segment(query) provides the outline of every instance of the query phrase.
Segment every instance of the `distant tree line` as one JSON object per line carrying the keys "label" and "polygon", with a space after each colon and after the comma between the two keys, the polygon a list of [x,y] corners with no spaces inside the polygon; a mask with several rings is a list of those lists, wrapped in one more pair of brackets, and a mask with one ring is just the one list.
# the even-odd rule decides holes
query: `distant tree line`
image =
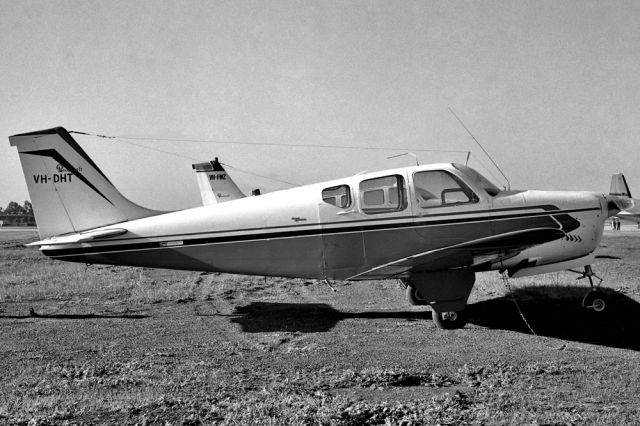
{"label": "distant tree line", "polygon": [[4,209],[0,206],[0,218],[1,226],[35,226],[36,224],[31,202],[27,201],[22,205],[12,200]]}

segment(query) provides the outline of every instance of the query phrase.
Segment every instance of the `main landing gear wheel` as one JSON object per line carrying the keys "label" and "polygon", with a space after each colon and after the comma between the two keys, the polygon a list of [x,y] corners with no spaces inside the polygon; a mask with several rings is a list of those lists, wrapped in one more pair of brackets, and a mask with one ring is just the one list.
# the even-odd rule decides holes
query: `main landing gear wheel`
{"label": "main landing gear wheel", "polygon": [[432,309],[432,318],[438,328],[443,329],[457,329],[462,328],[466,325],[467,317],[465,311],[451,311],[439,312]]}
{"label": "main landing gear wheel", "polygon": [[603,292],[597,290],[593,290],[588,293],[585,296],[582,303],[582,308],[589,309],[595,312],[603,312],[605,309],[607,304],[606,302],[606,298]]}
{"label": "main landing gear wheel", "polygon": [[416,288],[410,284],[406,284],[406,295],[407,299],[411,305],[418,306],[427,305],[427,301],[424,298]]}

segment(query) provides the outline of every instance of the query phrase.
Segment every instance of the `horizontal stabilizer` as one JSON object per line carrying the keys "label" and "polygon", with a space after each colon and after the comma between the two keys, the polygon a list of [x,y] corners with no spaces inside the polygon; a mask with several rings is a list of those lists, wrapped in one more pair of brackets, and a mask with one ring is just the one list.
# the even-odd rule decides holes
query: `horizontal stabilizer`
{"label": "horizontal stabilizer", "polygon": [[121,228],[110,228],[108,229],[104,229],[79,233],[52,238],[27,244],[27,246],[38,246],[58,244],[64,244],[77,243],[109,238],[122,235],[128,232],[127,229]]}

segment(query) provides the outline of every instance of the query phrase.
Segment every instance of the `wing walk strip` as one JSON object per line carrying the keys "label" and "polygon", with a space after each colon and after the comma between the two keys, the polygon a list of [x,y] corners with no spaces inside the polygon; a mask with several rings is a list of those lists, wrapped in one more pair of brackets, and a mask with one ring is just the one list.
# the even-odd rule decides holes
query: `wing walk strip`
{"label": "wing walk strip", "polygon": [[[429,220],[413,221],[419,217],[408,216],[403,218],[404,222],[395,222],[372,225],[362,224],[373,220],[347,222],[344,226],[329,228],[321,228],[327,224],[302,225],[245,230],[243,235],[228,235],[235,232],[242,232],[242,230],[219,231],[215,233],[227,235],[184,239],[185,236],[211,234],[211,232],[194,234],[182,234],[151,237],[163,239],[154,241],[124,243],[122,242],[142,239],[142,237],[104,241],[97,240],[91,243],[104,243],[85,247],[42,249],[43,254],[53,257],[63,257],[67,256],[157,249],[176,248],[201,245],[274,239],[351,233],[369,231],[380,231],[407,228],[421,228],[433,226],[453,225],[548,216],[558,223],[558,217],[566,216],[570,213],[598,210],[597,208],[591,208],[568,210],[551,209],[547,208],[545,212],[534,212],[506,215],[459,218],[446,220]],[[445,215],[450,216],[465,215],[479,212],[475,211]],[[272,229],[287,229],[279,232],[264,232]],[[262,231],[258,233],[245,234],[247,231]],[[172,243],[181,240],[181,244],[172,245]],[[563,230],[568,233],[575,228]],[[571,222],[576,222],[573,218],[569,217]],[[527,209],[541,208],[533,206]],[[361,223],[354,227],[353,223]],[[377,221],[389,219],[374,219]]]}

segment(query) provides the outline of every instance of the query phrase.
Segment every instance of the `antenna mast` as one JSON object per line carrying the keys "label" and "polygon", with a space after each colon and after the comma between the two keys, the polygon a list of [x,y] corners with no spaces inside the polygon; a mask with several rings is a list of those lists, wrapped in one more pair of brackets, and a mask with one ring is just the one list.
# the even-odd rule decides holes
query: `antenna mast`
{"label": "antenna mast", "polygon": [[472,138],[482,150],[492,163],[505,179],[507,183],[507,190],[510,190],[510,181],[496,163],[487,151],[483,147],[480,143],[465,125],[462,121],[457,115],[451,107],[448,108],[452,114]]}
{"label": "antenna mast", "polygon": [[407,152],[405,153],[404,153],[387,157],[387,159],[397,158],[398,157],[406,155],[410,155],[410,156],[414,157],[414,158],[416,162],[416,166],[419,166],[419,161],[417,155],[412,152]]}

